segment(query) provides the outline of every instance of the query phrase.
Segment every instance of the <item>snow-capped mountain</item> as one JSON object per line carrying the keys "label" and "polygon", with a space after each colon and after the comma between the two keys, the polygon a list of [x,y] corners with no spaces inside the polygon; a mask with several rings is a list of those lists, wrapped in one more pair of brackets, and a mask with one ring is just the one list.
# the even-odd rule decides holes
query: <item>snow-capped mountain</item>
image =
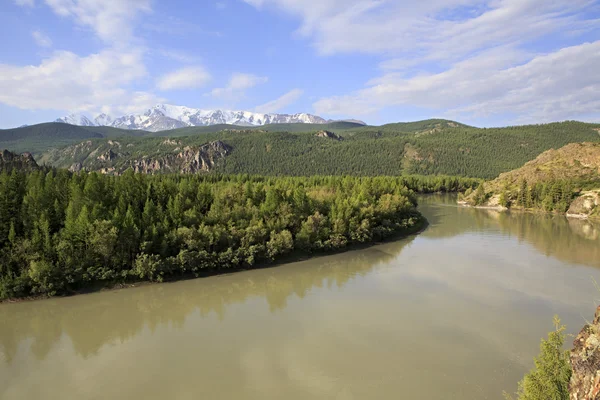
{"label": "snow-capped mountain", "polygon": [[113,122],[112,118],[108,115],[104,113],[98,115],[94,120],[95,125],[100,126],[110,126]]}
{"label": "snow-capped mountain", "polygon": [[203,126],[221,124],[226,124],[242,126],[259,126],[267,124],[292,123],[305,123],[324,124],[329,122],[320,117],[305,113],[293,114],[267,114],[244,111],[214,110],[207,110],[164,104],[160,104],[141,114],[134,114],[113,118],[105,114],[98,115],[93,121],[83,114],[72,114],[66,117],[57,119],[56,121],[75,125],[88,126],[110,126],[125,129],[140,129],[154,132],[191,126]]}
{"label": "snow-capped mountain", "polygon": [[97,124],[92,121],[86,116],[82,114],[71,114],[67,116],[62,118],[57,119],[55,122],[61,122],[73,125],[86,126],[96,126]]}

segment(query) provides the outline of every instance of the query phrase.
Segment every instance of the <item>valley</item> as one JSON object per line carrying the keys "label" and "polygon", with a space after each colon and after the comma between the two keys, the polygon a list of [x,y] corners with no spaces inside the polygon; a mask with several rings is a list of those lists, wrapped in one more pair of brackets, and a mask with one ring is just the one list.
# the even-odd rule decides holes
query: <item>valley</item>
{"label": "valley", "polygon": [[[313,292],[339,302],[338,293],[349,296],[338,307],[354,314],[356,297],[367,292],[374,308],[385,311],[391,296],[397,303],[417,300],[425,306],[416,312],[439,313],[438,302],[423,293],[443,294],[446,314],[458,319],[455,325],[446,318],[442,325],[453,334],[448,357],[472,366],[480,358],[461,349],[466,341],[488,360],[470,374],[478,377],[479,386],[456,385],[456,376],[426,392],[432,398],[467,390],[485,398],[511,388],[528,367],[533,349],[518,342],[524,333],[494,335],[502,328],[485,320],[491,306],[529,329],[528,339],[540,338],[548,328],[549,308],[559,311],[572,334],[580,324],[575,316],[594,286],[582,276],[598,278],[598,189],[600,185],[600,125],[569,121],[558,123],[497,128],[478,128],[447,120],[435,119],[371,127],[350,121],[245,126],[222,124],[155,131],[51,123],[0,131],[0,143],[18,152],[4,151],[0,156],[0,245],[0,300],[37,299],[101,291],[67,299],[66,307],[92,309],[109,294],[153,298],[159,290],[159,299],[173,311],[172,299],[194,297],[181,311],[183,320],[193,320],[197,309],[225,317],[233,307],[262,299],[269,305],[269,314],[293,312],[294,317],[311,302]],[[11,373],[25,361],[44,374],[38,360],[65,358],[80,363],[80,350],[53,352],[57,336],[33,334],[38,341],[47,343],[34,362],[32,350],[19,351],[24,338],[0,331],[0,344],[11,361],[0,367]],[[564,390],[572,373],[574,391],[590,391],[588,348],[575,345],[572,366],[562,352],[551,356],[565,376],[556,379]],[[304,374],[348,374],[339,384],[321,392],[324,398],[343,390],[360,393],[365,385],[352,385],[358,371],[320,363],[305,367]],[[0,313],[29,332],[39,318],[24,301],[14,313],[0,303]],[[70,331],[69,337],[83,347],[106,355],[105,339],[88,343],[87,338]],[[6,392],[9,398],[34,397],[36,392],[17,380]],[[368,353],[362,353],[351,338],[343,346],[357,358],[385,350],[368,346]],[[389,345],[398,326],[373,323]],[[58,379],[56,390],[81,393],[81,384]],[[547,340],[559,347],[564,346],[564,329],[558,324]],[[137,323],[129,334],[133,346],[148,338]],[[270,392],[262,386],[259,393],[239,382],[240,392],[259,399]],[[399,390],[391,378],[376,392],[381,398]],[[302,398],[285,379],[278,391],[291,398]],[[417,336],[430,344],[428,331],[440,328],[434,321]],[[595,325],[582,329],[580,337],[596,340]],[[504,205],[545,214],[499,212]],[[482,325],[488,341],[479,342],[479,331],[463,327]],[[509,371],[502,379],[487,379],[497,369]],[[414,358],[403,373],[410,375],[421,358]],[[448,370],[442,362],[440,369],[420,367],[434,375]],[[519,390],[530,384],[535,370],[525,375]],[[186,335],[194,329],[182,322],[177,334]],[[227,391],[216,379],[211,395]],[[236,371],[232,360],[220,358],[228,371]],[[419,394],[423,391],[404,382],[403,390]],[[170,282],[165,286],[134,286],[146,282]],[[528,312],[512,305],[516,293]],[[233,315],[230,323],[252,326]],[[74,324],[68,316],[60,320],[61,327]],[[405,312],[402,321],[422,319]],[[299,314],[309,319],[317,317],[306,309]],[[102,293],[102,289],[133,287],[125,290]],[[538,275],[545,274],[544,285],[536,285]],[[310,346],[300,345],[295,351],[310,352]],[[485,209],[459,207],[457,201]],[[170,292],[171,287],[184,290],[177,296]],[[208,342],[216,342],[209,332],[204,332]],[[253,344],[242,342],[239,353]],[[266,325],[286,332],[281,324]],[[138,312],[126,310],[133,320]],[[325,331],[315,337],[324,342]],[[573,301],[572,291],[582,294]]]}

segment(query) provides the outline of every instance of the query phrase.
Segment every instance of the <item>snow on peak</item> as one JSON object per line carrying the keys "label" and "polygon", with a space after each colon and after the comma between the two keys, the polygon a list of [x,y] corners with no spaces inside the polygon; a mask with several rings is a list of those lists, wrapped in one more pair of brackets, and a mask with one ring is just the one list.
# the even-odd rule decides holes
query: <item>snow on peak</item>
{"label": "snow on peak", "polygon": [[88,117],[83,114],[77,114],[73,113],[65,117],[57,119],[55,122],[67,123],[67,124],[83,126],[93,126],[97,125],[88,118]]}
{"label": "snow on peak", "polygon": [[244,126],[259,126],[267,124],[290,123],[308,123],[323,124],[328,122],[320,117],[305,113],[300,113],[291,115],[274,113],[266,114],[247,111],[215,110],[207,110],[167,104],[158,104],[141,114],[134,114],[113,118],[104,113],[97,116],[93,121],[83,114],[73,114],[55,121],[84,126],[110,126],[125,129],[140,129],[154,132],[190,126],[204,126],[220,124],[226,124]]}

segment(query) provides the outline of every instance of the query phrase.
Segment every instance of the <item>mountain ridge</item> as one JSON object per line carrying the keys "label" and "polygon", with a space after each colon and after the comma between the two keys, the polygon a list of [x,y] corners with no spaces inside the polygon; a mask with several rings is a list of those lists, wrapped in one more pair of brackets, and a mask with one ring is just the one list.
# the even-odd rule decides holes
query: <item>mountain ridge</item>
{"label": "mountain ridge", "polygon": [[[224,110],[219,109],[211,110],[166,104],[159,104],[140,114],[129,114],[114,118],[106,113],[100,114],[93,119],[84,114],[73,114],[54,120],[58,122],[81,126],[107,126],[124,129],[139,129],[154,132],[188,127],[207,126],[222,124],[251,127],[273,124],[289,124],[293,123],[310,124],[326,124],[334,121],[325,119],[318,116],[306,113],[287,114]],[[366,125],[364,122],[356,120],[348,120],[359,124]]]}

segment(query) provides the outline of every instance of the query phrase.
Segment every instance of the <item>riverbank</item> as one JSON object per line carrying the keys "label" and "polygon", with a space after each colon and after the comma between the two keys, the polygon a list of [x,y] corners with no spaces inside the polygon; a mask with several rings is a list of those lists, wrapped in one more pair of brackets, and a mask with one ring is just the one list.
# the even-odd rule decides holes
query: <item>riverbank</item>
{"label": "riverbank", "polygon": [[462,207],[486,210],[491,210],[501,212],[513,212],[513,211],[544,215],[550,215],[563,216],[567,218],[582,220],[589,220],[593,222],[600,222],[600,216],[584,214],[566,213],[562,213],[554,211],[546,211],[539,209],[517,207],[513,207],[491,206],[480,205],[478,206],[472,205],[465,201],[457,200],[457,205]]}
{"label": "riverbank", "polygon": [[[160,399],[176,397],[248,399],[284,398],[289,400],[351,398],[392,398],[403,392],[409,398],[438,400],[455,398],[502,399],[502,390],[515,391],[519,380],[533,365],[540,340],[552,327],[552,315],[559,314],[569,334],[576,335],[587,317],[591,318],[591,301],[599,296],[589,276],[600,282],[600,255],[596,239],[588,240],[576,233],[566,219],[537,216],[529,213],[499,214],[456,206],[456,195],[418,197],[419,210],[429,222],[428,228],[417,236],[322,257],[317,253],[307,261],[162,285],[151,284],[140,287],[0,306],[0,397],[4,400],[34,400],[51,393],[65,398]],[[433,386],[427,383],[432,376],[440,377]]]}
{"label": "riverbank", "polygon": [[0,304],[7,303],[15,303],[37,301],[53,298],[70,297],[101,292],[107,292],[131,288],[168,283],[226,275],[247,271],[274,268],[287,264],[315,259],[326,256],[340,254],[353,251],[360,251],[381,244],[401,240],[421,233],[427,228],[429,224],[426,218],[422,214],[419,223],[404,232],[399,232],[384,239],[370,242],[360,243],[352,243],[343,248],[323,250],[311,253],[309,253],[299,250],[295,250],[271,262],[264,262],[251,267],[246,267],[223,269],[213,269],[203,270],[197,273],[186,273],[179,275],[170,275],[166,276],[160,281],[136,280],[134,279],[123,282],[99,282],[84,288],[78,290],[74,290],[54,295],[42,294],[44,295],[19,297],[4,299],[0,299]]}

